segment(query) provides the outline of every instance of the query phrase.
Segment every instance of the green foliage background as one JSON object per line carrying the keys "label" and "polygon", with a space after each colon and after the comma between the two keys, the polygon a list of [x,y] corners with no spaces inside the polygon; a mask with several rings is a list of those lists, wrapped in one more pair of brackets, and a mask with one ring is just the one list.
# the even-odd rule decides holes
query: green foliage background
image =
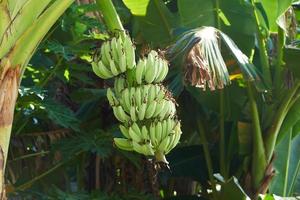
{"label": "green foliage background", "polygon": [[[182,74],[182,62],[171,63],[166,85],[174,94],[179,105],[178,110],[183,126],[183,134],[180,145],[168,155],[170,171],[157,172],[147,165],[149,159],[134,153],[123,152],[113,146],[112,138],[120,134],[116,121],[106,99],[106,88],[113,82],[102,80],[95,76],[90,65],[95,51],[110,35],[97,10],[96,4],[78,4],[74,3],[53,27],[36,52],[25,71],[20,90],[15,113],[12,139],[6,175],[8,182],[8,192],[11,197],[22,197],[22,199],[66,199],[70,200],[85,199],[155,199],[159,196],[165,199],[208,199],[210,195],[205,190],[209,188],[208,173],[198,129],[196,125],[199,118],[203,125],[212,159],[213,173],[219,173],[219,167],[219,91],[205,92],[184,84]],[[179,35],[187,30],[201,26],[213,26],[218,27],[232,38],[244,53],[254,58],[254,64],[260,69],[261,65],[258,52],[253,55],[253,50],[259,48],[255,40],[256,26],[251,4],[247,1],[232,0],[220,1],[220,12],[216,11],[215,1],[207,0],[169,0],[165,1],[155,0],[146,1],[126,0],[113,2],[125,27],[134,38],[138,50],[142,55],[149,47],[162,50],[174,42]],[[225,111],[226,165],[230,176],[235,176],[226,183],[219,179],[219,184],[224,185],[223,198],[230,199],[226,194],[235,194],[240,199],[244,199],[245,195],[239,187],[245,185],[245,177],[250,160],[249,130],[250,110],[244,81],[238,78],[232,85],[225,89]],[[274,164],[279,174],[271,185],[270,192],[281,195],[286,187],[289,195],[300,195],[300,185],[299,142],[299,99],[288,115],[281,132],[291,131],[282,137],[275,149],[278,155]],[[269,1],[258,2],[257,6],[260,10],[261,30],[276,31],[277,24],[272,22],[287,9],[291,1],[275,1],[270,5]],[[278,99],[265,95],[257,94],[263,128],[268,127]],[[299,76],[299,63],[294,55],[299,55],[298,45],[284,47],[284,60],[287,67],[291,68],[296,77]],[[294,185],[282,186],[286,176],[282,173],[288,173],[289,184],[295,176]],[[137,172],[136,181],[131,177],[125,177],[127,173],[126,169]],[[275,42],[268,38],[268,46],[270,53]],[[223,52],[227,62],[231,60],[230,54]],[[234,73],[238,68],[234,65],[228,69]],[[300,20],[297,6],[295,6],[296,17]],[[222,20],[218,24],[217,15]],[[138,180],[137,176],[142,176],[143,180]],[[100,169],[97,175],[96,168]],[[282,94],[277,96],[279,100]]]}

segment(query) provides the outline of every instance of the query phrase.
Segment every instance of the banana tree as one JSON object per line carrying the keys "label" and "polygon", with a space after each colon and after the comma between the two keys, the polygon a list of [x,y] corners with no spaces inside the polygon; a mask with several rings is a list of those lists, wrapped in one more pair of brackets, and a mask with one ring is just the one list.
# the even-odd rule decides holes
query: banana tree
{"label": "banana tree", "polygon": [[35,0],[26,0],[22,1],[8,0],[1,0],[0,3],[0,126],[1,172],[1,181],[0,185],[2,198],[5,198],[4,189],[4,182],[3,180],[5,167],[10,139],[15,104],[18,94],[18,90],[22,77],[25,68],[36,49],[38,45],[45,36],[49,30],[56,21],[71,4],[74,0],[47,0],[43,1]]}

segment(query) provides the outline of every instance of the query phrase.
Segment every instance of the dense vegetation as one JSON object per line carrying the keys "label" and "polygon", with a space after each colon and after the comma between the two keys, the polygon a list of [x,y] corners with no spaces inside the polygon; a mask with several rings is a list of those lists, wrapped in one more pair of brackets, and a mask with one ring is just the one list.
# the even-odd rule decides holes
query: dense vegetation
{"label": "dense vegetation", "polygon": [[[113,0],[118,16],[102,5],[105,0],[79,0],[70,5],[65,12],[56,5],[58,0],[48,4],[48,9],[61,9],[61,16],[53,25],[49,24],[49,30],[36,49],[23,47],[35,52],[27,65],[26,58],[22,63],[23,67],[20,73],[22,77],[15,109],[9,149],[5,172],[6,194],[10,199],[66,199],[70,200],[89,199],[186,199],[256,199],[261,194],[269,194],[264,199],[274,199],[273,194],[285,197],[295,197],[300,195],[300,134],[299,64],[298,60],[300,53],[298,28],[297,23],[300,19],[300,3],[289,0],[274,1],[204,0]],[[137,58],[145,58],[152,49],[169,60],[169,72],[163,84],[172,94],[177,106],[177,114],[181,124],[182,133],[180,143],[166,156],[169,163],[169,167],[160,167],[152,156],[145,156],[132,151],[124,151],[116,147],[113,138],[123,137],[119,129],[119,122],[115,117],[106,96],[107,88],[114,87],[114,79],[102,79],[94,74],[91,64],[98,55],[102,45],[122,32],[123,26],[131,37],[135,44]],[[221,52],[219,59],[224,59],[225,68],[230,74],[220,73],[215,82],[211,81],[215,76],[213,72],[206,70],[212,78],[201,82],[193,75],[198,69],[188,52],[206,38],[201,32],[203,26],[215,27],[213,34],[218,42],[213,52]],[[26,43],[31,37],[7,43],[0,24],[0,60],[1,72],[6,69],[3,64],[10,55],[15,59],[17,51],[8,51],[16,42],[15,49],[19,49],[19,44]],[[116,27],[114,19],[121,18],[122,27]],[[4,4],[13,0],[0,1],[0,12]],[[23,58],[19,56],[10,63],[16,63]],[[2,124],[2,107],[0,113],[0,129]],[[1,97],[6,94],[0,86]],[[209,63],[217,65],[215,60]]]}

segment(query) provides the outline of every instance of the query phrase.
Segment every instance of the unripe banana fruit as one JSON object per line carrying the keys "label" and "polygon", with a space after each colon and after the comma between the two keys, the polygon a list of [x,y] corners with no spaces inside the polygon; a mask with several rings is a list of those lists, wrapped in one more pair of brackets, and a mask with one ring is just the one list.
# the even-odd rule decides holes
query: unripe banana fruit
{"label": "unripe banana fruit", "polygon": [[[159,161],[164,162],[166,161],[164,156],[168,153],[178,144],[181,134],[180,122],[175,119],[168,118],[168,119],[161,121],[152,122],[147,125],[143,125],[143,123],[139,124],[135,122],[131,126],[127,127],[122,126],[122,133],[125,133],[124,137],[129,138],[125,140],[127,144],[128,141],[132,141],[133,150],[134,150],[145,155],[159,155]],[[115,143],[119,148],[124,149],[124,145],[128,150],[130,145],[126,145],[122,141],[122,144]],[[120,139],[119,137],[115,139]]]}
{"label": "unripe banana fruit", "polygon": [[164,80],[168,72],[168,62],[158,55],[157,51],[151,51],[146,58],[140,59],[135,68],[135,56],[134,47],[129,37],[125,36],[124,38],[119,37],[103,43],[100,54],[92,64],[94,72],[100,77],[104,79],[115,77],[114,88],[107,88],[107,98],[116,118],[120,123],[120,130],[124,138],[114,138],[115,145],[122,150],[133,151],[149,156],[155,156],[157,162],[161,162],[168,164],[165,155],[171,151],[178,143],[181,135],[181,127],[176,115],[176,104],[170,92],[160,83]]}
{"label": "unripe banana fruit", "polygon": [[95,57],[94,61],[92,63],[93,70],[97,76],[104,79],[108,79],[118,75],[125,72],[130,69],[132,69],[136,66],[135,59],[135,48],[129,36],[125,35],[124,37],[113,38],[111,41],[107,41],[102,44],[99,55]]}
{"label": "unripe banana fruit", "polygon": [[137,84],[141,84],[146,83],[150,84],[151,83],[158,83],[164,80],[168,72],[168,63],[165,59],[160,58],[157,52],[152,50],[148,55],[148,57],[140,60],[137,65],[135,73],[135,76]]}

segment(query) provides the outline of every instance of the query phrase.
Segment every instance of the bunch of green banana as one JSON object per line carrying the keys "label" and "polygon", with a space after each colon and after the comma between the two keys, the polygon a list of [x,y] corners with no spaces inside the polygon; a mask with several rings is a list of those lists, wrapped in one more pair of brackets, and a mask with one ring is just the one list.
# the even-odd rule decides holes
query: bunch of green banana
{"label": "bunch of green banana", "polygon": [[[176,114],[176,109],[175,104],[173,99],[166,95],[167,90],[161,85],[155,85],[151,84],[147,85],[141,85],[136,87],[132,87],[122,88],[121,80],[116,80],[115,85],[114,92],[111,88],[107,90],[107,97],[111,106],[113,107],[114,113],[116,117],[119,121],[128,123],[145,120],[146,119],[158,119],[162,120],[167,118],[172,117]],[[120,82],[120,83],[116,84],[116,82]]]}
{"label": "bunch of green banana", "polygon": [[142,84],[145,82],[149,84],[152,83],[158,83],[164,80],[168,72],[168,65],[167,61],[162,58],[160,58],[157,52],[152,50],[148,55],[147,58],[142,59],[138,62],[135,75],[136,75],[136,80],[137,84]]}
{"label": "bunch of green banana", "polygon": [[120,36],[118,38],[114,37],[111,41],[107,41],[102,44],[99,56],[96,56],[92,63],[92,67],[95,74],[101,78],[108,79],[118,75],[125,72],[129,69],[133,69],[136,65],[135,60],[135,49],[133,44],[129,36],[125,34],[124,38]]}
{"label": "bunch of green banana", "polygon": [[127,128],[126,126],[120,125],[120,129],[123,134],[125,138],[114,138],[115,144],[121,149],[129,151],[135,151],[142,154],[149,156],[156,156],[156,161],[167,163],[165,156],[167,154],[178,144],[181,135],[180,122],[175,119],[170,118],[162,121],[152,122],[145,125],[134,123]]}
{"label": "bunch of green banana", "polygon": [[107,98],[115,116],[121,124],[119,126],[124,138],[114,138],[115,145],[121,149],[129,151],[134,151],[149,156],[155,156],[157,162],[168,163],[165,157],[178,143],[181,135],[181,126],[176,114],[176,104],[171,94],[161,83],[165,78],[168,72],[168,62],[158,55],[157,51],[151,51],[146,58],[141,59],[135,68],[134,48],[129,37],[127,36],[124,38],[113,38],[110,42],[106,42],[102,45],[99,59],[92,64],[94,72],[100,77],[105,79],[110,78],[115,76],[114,87],[107,89]]}

